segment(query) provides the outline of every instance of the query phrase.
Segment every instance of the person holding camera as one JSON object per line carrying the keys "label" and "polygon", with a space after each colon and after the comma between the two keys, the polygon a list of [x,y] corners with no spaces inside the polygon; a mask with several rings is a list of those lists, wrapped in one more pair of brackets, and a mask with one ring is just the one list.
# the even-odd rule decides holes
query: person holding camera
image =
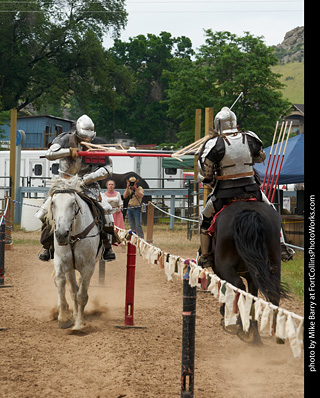
{"label": "person holding camera", "polygon": [[141,220],[141,211],[142,199],[144,195],[143,187],[137,185],[138,181],[135,177],[130,177],[127,181],[127,186],[123,196],[124,199],[129,198],[128,207],[128,219],[130,226],[131,230],[136,232],[139,237],[144,238],[144,234],[142,229]]}

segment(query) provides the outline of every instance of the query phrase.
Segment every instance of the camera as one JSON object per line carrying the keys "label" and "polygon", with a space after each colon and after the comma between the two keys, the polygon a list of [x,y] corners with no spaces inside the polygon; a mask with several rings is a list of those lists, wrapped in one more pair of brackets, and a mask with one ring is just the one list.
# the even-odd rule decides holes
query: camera
{"label": "camera", "polygon": [[135,183],[133,182],[129,182],[130,187],[131,186],[134,186]]}

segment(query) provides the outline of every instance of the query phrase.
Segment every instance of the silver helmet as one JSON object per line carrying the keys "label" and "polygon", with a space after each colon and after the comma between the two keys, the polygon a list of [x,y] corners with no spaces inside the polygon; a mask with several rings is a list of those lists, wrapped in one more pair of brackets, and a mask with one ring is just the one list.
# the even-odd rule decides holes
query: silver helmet
{"label": "silver helmet", "polygon": [[77,120],[76,125],[76,135],[83,141],[89,142],[93,140],[95,138],[96,134],[94,130],[94,124],[92,120],[87,115],[83,115]]}
{"label": "silver helmet", "polygon": [[235,113],[231,111],[228,107],[223,107],[220,112],[216,115],[214,122],[215,126],[215,130],[220,134],[225,133],[234,133],[238,132],[237,125],[237,119]]}

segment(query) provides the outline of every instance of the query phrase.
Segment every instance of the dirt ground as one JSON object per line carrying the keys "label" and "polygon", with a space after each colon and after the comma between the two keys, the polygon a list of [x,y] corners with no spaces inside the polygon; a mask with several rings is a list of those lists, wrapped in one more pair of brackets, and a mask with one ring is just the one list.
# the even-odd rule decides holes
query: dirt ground
{"label": "dirt ground", "polygon": [[[182,282],[178,279],[168,282],[163,270],[157,266],[150,265],[137,254],[134,317],[136,325],[146,327],[138,329],[120,329],[115,326],[124,326],[124,312],[126,269],[126,252],[124,247],[116,248],[117,260],[106,264],[105,285],[99,284],[98,266],[93,277],[89,291],[89,302],[86,309],[87,326],[81,333],[58,329],[56,305],[57,295],[52,275],[53,265],[36,260],[40,246],[26,243],[16,244],[5,253],[6,272],[5,283],[13,286],[0,289],[1,316],[0,321],[0,397],[11,398],[63,397],[74,398],[167,398],[180,397],[181,353],[182,329]],[[301,398],[304,394],[303,358],[294,359],[288,344],[278,346],[273,338],[265,338],[263,347],[253,347],[226,333],[220,327],[219,303],[211,294],[199,293],[197,303],[195,375],[195,398],[255,398],[260,396],[270,398]],[[303,304],[296,300],[286,303],[285,307],[303,316]],[[194,253],[183,250],[182,257],[193,257]],[[19,232],[20,240],[23,233]]]}

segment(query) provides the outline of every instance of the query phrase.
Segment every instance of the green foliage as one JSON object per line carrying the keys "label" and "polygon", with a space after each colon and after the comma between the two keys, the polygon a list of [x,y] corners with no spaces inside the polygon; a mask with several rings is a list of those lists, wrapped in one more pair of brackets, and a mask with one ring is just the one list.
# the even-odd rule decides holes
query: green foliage
{"label": "green foliage", "polygon": [[298,104],[304,104],[304,62],[289,62],[291,63],[281,64],[272,67],[272,71],[280,75],[279,79],[281,83],[283,83],[284,87],[281,91],[284,98],[288,99],[291,103]]}
{"label": "green foliage", "polygon": [[223,106],[230,106],[242,91],[244,95],[234,107],[241,130],[250,129],[258,134],[266,146],[270,144],[276,121],[284,114],[290,103],[282,98],[283,85],[280,81],[280,74],[275,71],[277,61],[272,48],[267,48],[260,38],[246,33],[241,38],[229,32],[214,32],[207,30],[205,43],[195,55],[190,39],[183,36],[174,39],[169,32],[161,32],[158,36],[151,34],[134,37],[125,42],[116,39],[112,48],[106,51],[102,45],[102,34],[112,31],[116,34],[125,26],[127,14],[124,9],[124,0],[96,1],[77,0],[62,7],[59,0],[14,3],[0,0],[0,10],[5,11],[18,7],[19,11],[0,14],[0,83],[1,110],[8,110],[14,107],[20,110],[31,104],[39,112],[62,116],[64,108],[68,109],[69,117],[75,119],[86,112],[94,121],[98,134],[111,139],[114,130],[121,130],[141,144],[168,142],[183,146],[187,145],[194,140],[194,121],[196,108],[213,107],[215,115]]}
{"label": "green foliage", "polygon": [[[193,53],[190,40],[185,37],[173,38],[169,32],[161,32],[159,36],[148,34],[147,36],[141,35],[131,39],[126,43],[116,39],[113,47],[110,52],[115,62],[119,65],[126,68],[130,72],[133,83],[133,91],[131,95],[124,94],[123,100],[115,110],[116,119],[115,124],[116,129],[121,129],[137,140],[141,144],[154,143],[158,144],[167,140],[171,141],[175,140],[175,133],[178,127],[176,121],[167,116],[167,105],[164,101],[166,96],[167,80],[163,74],[163,70],[167,69],[170,62],[175,56],[176,59],[189,58]],[[117,94],[122,92],[117,88]]]}
{"label": "green foliage", "polygon": [[244,94],[233,109],[237,116],[238,123],[241,130],[251,130],[257,133],[266,146],[270,143],[276,122],[286,111],[289,107],[289,103],[282,98],[281,90],[283,86],[279,81],[280,75],[272,72],[271,67],[278,63],[272,49],[265,46],[261,39],[246,33],[242,38],[228,32],[218,32],[214,33],[210,30],[206,30],[206,44],[200,47],[199,51],[196,55],[196,61],[189,64],[176,62],[176,67],[166,73],[170,81],[167,102],[169,107],[168,114],[181,120],[179,137],[183,145],[190,140],[192,141],[194,126],[194,110],[198,108],[213,107],[216,114],[223,106],[231,106],[240,93]]}
{"label": "green foliage", "polygon": [[286,263],[282,263],[281,270],[282,277],[282,281],[288,284],[290,293],[297,296],[302,300],[304,296],[304,256],[303,252],[297,250],[295,255],[294,255],[293,259]]}
{"label": "green foliage", "polygon": [[99,68],[98,61],[104,58],[104,50],[101,43],[101,36],[111,30],[116,34],[125,26],[127,14],[124,9],[124,0],[115,0],[111,1],[103,0],[93,2],[82,0],[70,3],[62,3],[58,0],[52,0],[45,3],[39,0],[35,0],[31,2],[11,2],[0,0],[0,93],[2,97],[2,109],[7,110],[15,107],[19,110],[31,103],[38,108],[45,102],[50,101],[54,104],[60,104],[70,92],[75,93],[80,88],[88,87],[95,79],[95,73]]}

